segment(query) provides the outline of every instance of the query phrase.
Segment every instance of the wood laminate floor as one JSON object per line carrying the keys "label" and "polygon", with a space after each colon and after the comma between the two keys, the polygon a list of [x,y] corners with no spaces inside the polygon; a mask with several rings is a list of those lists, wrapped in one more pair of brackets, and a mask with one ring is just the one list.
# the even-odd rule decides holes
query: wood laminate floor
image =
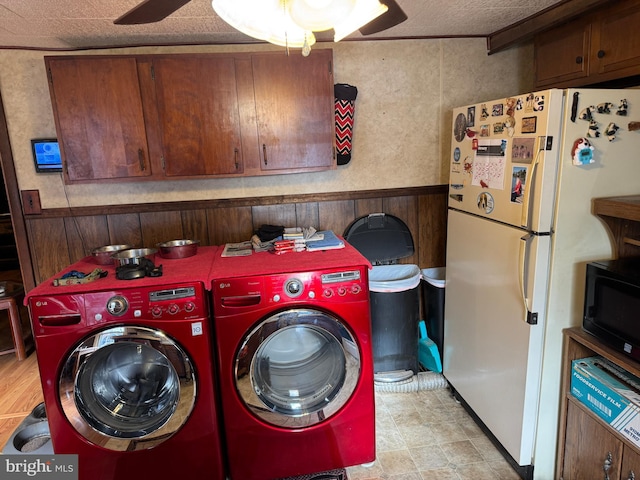
{"label": "wood laminate floor", "polygon": [[[14,353],[2,353],[13,347],[7,311],[0,311],[0,449],[2,449],[18,425],[30,414],[34,407],[43,401],[43,397],[37,365],[37,360],[30,331],[28,312],[25,306],[19,306],[22,322],[23,332],[26,336],[27,360],[18,362]],[[11,281],[18,282],[22,281],[19,270],[11,270],[9,271],[0,271],[0,281]]]}

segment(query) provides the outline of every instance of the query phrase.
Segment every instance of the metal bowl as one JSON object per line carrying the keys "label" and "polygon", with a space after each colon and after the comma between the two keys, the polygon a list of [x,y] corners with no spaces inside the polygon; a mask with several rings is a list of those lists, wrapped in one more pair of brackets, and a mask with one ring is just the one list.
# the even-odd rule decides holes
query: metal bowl
{"label": "metal bowl", "polygon": [[195,255],[197,251],[199,240],[190,240],[182,239],[180,240],[175,240],[159,243],[156,246],[158,247],[160,256],[164,258],[173,259],[187,258]]}
{"label": "metal bowl", "polygon": [[129,249],[120,251],[114,254],[112,257],[115,262],[117,266],[130,265],[138,265],[141,263],[141,259],[146,258],[153,260],[153,257],[157,251],[157,249],[149,248],[138,248],[136,249]]}
{"label": "metal bowl", "polygon": [[133,248],[134,247],[130,245],[123,244],[121,245],[109,245],[100,247],[93,250],[92,254],[98,264],[103,265],[110,265],[114,263],[113,255],[121,251]]}

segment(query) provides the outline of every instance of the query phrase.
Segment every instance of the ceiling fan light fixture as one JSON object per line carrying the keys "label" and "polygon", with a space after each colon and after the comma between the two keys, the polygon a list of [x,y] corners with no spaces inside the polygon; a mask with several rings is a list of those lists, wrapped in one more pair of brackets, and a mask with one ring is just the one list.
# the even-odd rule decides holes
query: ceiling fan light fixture
{"label": "ceiling fan light fixture", "polygon": [[301,48],[305,56],[309,54],[311,46],[317,42],[313,32],[334,29],[334,42],[339,41],[386,12],[388,8],[378,0],[211,0],[212,8],[220,18],[237,30],[251,37],[288,48]]}
{"label": "ceiling fan light fixture", "polygon": [[387,6],[383,4],[378,0],[357,0],[356,6],[348,17],[344,18],[341,22],[334,25],[334,42],[338,42],[368,23],[388,11]]}
{"label": "ceiling fan light fixture", "polygon": [[311,31],[322,31],[329,30],[342,21],[351,14],[355,7],[358,0],[288,0],[287,3],[292,20],[303,29]]}
{"label": "ceiling fan light fixture", "polygon": [[277,45],[289,48],[304,48],[309,49],[317,41],[312,32],[302,28],[292,21],[289,14],[287,0],[212,0],[212,8],[219,17],[235,29],[251,37]]}

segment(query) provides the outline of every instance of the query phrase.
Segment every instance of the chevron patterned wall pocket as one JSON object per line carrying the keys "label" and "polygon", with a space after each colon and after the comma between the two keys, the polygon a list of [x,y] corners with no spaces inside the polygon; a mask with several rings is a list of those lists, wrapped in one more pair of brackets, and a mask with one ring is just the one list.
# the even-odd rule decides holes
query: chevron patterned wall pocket
{"label": "chevron patterned wall pocket", "polygon": [[354,119],[355,102],[358,92],[356,87],[346,84],[334,84],[335,108],[337,165],[346,165],[351,159],[351,154]]}

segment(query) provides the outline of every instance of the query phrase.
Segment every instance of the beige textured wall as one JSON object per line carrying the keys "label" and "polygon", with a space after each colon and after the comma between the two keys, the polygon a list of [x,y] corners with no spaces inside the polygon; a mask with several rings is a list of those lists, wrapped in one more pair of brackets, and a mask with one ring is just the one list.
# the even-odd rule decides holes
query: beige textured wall
{"label": "beige textured wall", "polygon": [[[56,136],[43,59],[47,52],[11,50],[0,51],[0,84],[20,189],[39,189],[43,208],[226,198],[409,187],[447,183],[448,175],[451,111],[453,107],[525,92],[532,88],[533,49],[528,45],[488,56],[484,39],[433,39],[334,43],[322,45],[334,49],[334,81],[357,86],[359,91],[356,103],[352,158],[349,164],[328,172],[243,178],[111,184],[63,185],[61,174],[35,174],[30,143],[31,138]],[[97,53],[135,53],[214,52],[236,50],[261,50],[278,48],[271,46],[200,46],[105,50]]]}

